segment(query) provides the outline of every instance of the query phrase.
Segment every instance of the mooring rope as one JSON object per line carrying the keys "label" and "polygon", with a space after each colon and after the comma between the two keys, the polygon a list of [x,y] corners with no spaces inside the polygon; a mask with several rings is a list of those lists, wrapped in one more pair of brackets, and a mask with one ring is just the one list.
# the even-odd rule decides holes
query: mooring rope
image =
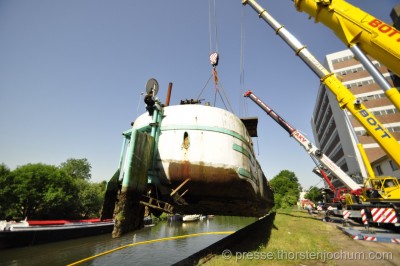
{"label": "mooring rope", "polygon": [[153,243],[167,241],[186,238],[193,237],[208,235],[221,235],[225,234],[226,235],[234,233],[236,231],[226,231],[224,232],[208,232],[200,233],[185,235],[170,237],[151,240],[134,243],[129,244],[109,250],[83,259],[72,263],[67,265],[68,266],[78,265],[80,264],[94,259],[114,252],[120,250],[130,247],[138,245],[150,244]]}

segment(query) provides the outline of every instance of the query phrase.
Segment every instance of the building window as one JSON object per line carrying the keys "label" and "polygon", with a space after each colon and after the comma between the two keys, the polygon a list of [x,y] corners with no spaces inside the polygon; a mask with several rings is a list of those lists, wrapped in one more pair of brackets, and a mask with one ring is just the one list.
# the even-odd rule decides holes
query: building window
{"label": "building window", "polygon": [[383,175],[383,173],[380,165],[377,165],[375,168],[378,174],[379,175]]}
{"label": "building window", "polygon": [[395,163],[391,160],[389,160],[389,163],[391,167],[392,171],[395,171],[399,169]]}

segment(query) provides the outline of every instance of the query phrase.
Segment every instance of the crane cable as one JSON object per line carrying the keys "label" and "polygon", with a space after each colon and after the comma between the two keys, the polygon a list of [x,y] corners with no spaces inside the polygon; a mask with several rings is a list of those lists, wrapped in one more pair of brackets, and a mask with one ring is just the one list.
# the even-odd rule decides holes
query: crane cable
{"label": "crane cable", "polygon": [[[210,54],[212,54],[212,37],[213,33],[212,28],[211,8],[211,0],[209,0],[209,29],[210,47]],[[219,53],[218,52],[218,36],[217,27],[217,23],[215,22],[214,25],[215,30],[214,28],[215,36],[215,52]],[[214,1],[214,11],[213,9],[214,21],[217,21],[216,20],[216,4],[215,0]]]}
{"label": "crane cable", "polygon": [[[316,158],[311,155],[310,156],[311,158],[315,164],[317,168],[321,171],[321,170],[324,171],[322,168],[323,167],[319,164],[318,163],[316,159]],[[317,184],[313,186],[311,186],[311,188],[314,187],[318,188],[316,187],[322,182],[320,181],[324,181],[324,178],[321,178]],[[327,184],[329,183],[325,182],[323,182]]]}
{"label": "crane cable", "polygon": [[[213,19],[212,20],[211,9],[211,2],[212,0],[209,0],[209,28],[210,50],[210,62],[213,68],[212,71],[212,75],[214,78],[214,86],[215,90],[214,101],[213,105],[215,106],[217,93],[219,93],[218,88],[218,77],[216,69],[216,67],[218,64],[219,59],[218,46],[218,35],[216,19],[216,0],[213,0]],[[213,46],[213,33],[215,34],[215,50],[214,52],[212,48]],[[213,32],[212,26],[213,23],[214,25],[214,30]],[[214,23],[211,22],[214,21]]]}
{"label": "crane cable", "polygon": [[[233,109],[225,92],[220,82],[219,81],[218,74],[216,68],[218,64],[219,59],[218,46],[218,30],[216,20],[217,16],[216,9],[216,0],[213,0],[213,17],[211,14],[211,0],[209,0],[209,27],[210,49],[210,62],[213,68],[212,71],[212,75],[214,78],[214,89],[215,87],[214,101],[213,105],[215,106],[217,97],[217,93],[219,95],[222,102],[226,109],[227,109],[233,113]],[[213,52],[213,32],[215,35],[215,52]],[[224,100],[221,94],[220,89],[221,89],[227,102],[228,106],[226,105]],[[214,32],[212,29],[212,24],[214,24]],[[214,23],[211,22],[214,21]]]}
{"label": "crane cable", "polygon": [[[247,116],[248,112],[248,109],[247,102],[244,98],[243,95],[245,92],[244,84],[245,82],[245,67],[244,60],[245,40],[245,27],[244,23],[245,17],[245,12],[246,8],[242,5],[241,24],[241,34],[240,39],[241,37],[240,50],[240,82],[239,101],[239,112],[239,116],[243,116],[243,117]],[[243,106],[243,112],[242,109],[242,104]]]}

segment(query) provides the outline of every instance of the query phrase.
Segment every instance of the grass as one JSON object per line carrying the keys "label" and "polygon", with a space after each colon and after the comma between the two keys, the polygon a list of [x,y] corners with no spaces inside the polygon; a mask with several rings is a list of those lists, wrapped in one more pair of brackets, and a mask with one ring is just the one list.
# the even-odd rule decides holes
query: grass
{"label": "grass", "polygon": [[[332,239],[332,235],[337,234],[337,229],[329,224],[323,222],[315,217],[311,216],[305,211],[289,210],[279,210],[275,218],[271,236],[267,244],[254,251],[242,254],[240,253],[232,254],[232,258],[227,259],[220,255],[207,262],[207,265],[257,265],[289,265],[314,264],[323,261],[323,252],[335,252],[340,248]],[[326,265],[334,265],[334,261],[327,261]]]}

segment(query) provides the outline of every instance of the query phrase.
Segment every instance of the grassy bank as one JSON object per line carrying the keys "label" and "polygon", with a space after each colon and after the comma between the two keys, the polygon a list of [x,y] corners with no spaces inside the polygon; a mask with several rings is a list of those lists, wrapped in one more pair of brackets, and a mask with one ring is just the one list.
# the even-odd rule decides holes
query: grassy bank
{"label": "grassy bank", "polygon": [[[233,252],[231,258],[227,260],[229,253],[218,256],[207,262],[207,265],[289,265],[314,264],[324,260],[323,255],[324,252],[333,252],[339,250],[339,245],[332,240],[332,235],[337,234],[337,229],[330,224],[325,223],[315,217],[309,215],[306,211],[289,210],[287,211],[279,211],[275,218],[270,238],[267,244],[262,246],[257,250],[245,253],[240,253]],[[326,265],[334,265],[334,261],[327,261]]]}

